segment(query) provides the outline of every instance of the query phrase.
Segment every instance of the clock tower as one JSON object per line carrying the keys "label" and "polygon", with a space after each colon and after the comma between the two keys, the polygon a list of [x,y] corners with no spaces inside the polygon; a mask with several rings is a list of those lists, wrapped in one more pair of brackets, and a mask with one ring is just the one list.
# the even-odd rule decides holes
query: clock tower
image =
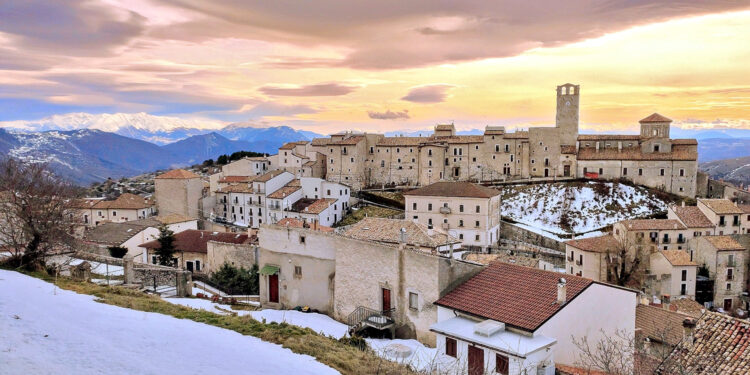
{"label": "clock tower", "polygon": [[577,140],[579,120],[579,90],[580,86],[568,83],[557,87],[557,103],[556,126],[560,131],[560,145],[575,145]]}

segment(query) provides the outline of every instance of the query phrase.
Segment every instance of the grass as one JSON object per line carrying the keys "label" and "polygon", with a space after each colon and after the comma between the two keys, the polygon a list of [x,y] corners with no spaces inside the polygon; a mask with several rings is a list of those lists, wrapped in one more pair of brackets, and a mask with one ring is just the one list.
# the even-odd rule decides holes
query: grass
{"label": "grass", "polygon": [[[409,368],[380,358],[371,350],[361,350],[349,344],[344,340],[323,336],[310,329],[282,323],[274,323],[264,324],[247,315],[243,316],[221,315],[169,303],[156,296],[146,294],[136,290],[120,287],[108,287],[86,282],[78,282],[66,277],[58,277],[56,284],[60,288],[98,297],[98,302],[141,311],[159,313],[235,331],[244,335],[254,336],[268,342],[278,344],[299,354],[309,355],[344,374],[415,374]],[[43,272],[29,272],[28,275],[53,283],[55,278]]]}
{"label": "grass", "polygon": [[338,223],[334,226],[340,227],[354,224],[361,220],[365,217],[376,217],[385,218],[401,214],[402,212],[398,210],[373,206],[365,206],[356,211],[353,211],[352,214],[346,216]]}
{"label": "grass", "polygon": [[370,191],[369,193],[373,195],[379,196],[384,198],[393,200],[399,202],[402,204],[406,203],[405,202],[405,198],[401,192],[379,191]]}

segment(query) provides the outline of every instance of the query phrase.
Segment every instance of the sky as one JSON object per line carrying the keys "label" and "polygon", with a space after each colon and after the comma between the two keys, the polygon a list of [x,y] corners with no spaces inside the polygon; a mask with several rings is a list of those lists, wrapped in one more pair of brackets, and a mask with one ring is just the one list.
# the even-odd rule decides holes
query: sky
{"label": "sky", "polygon": [[554,124],[555,87],[568,82],[581,85],[581,129],[595,131],[635,130],[638,120],[658,111],[683,128],[750,128],[750,1],[673,1],[609,0],[605,1],[429,0],[391,1],[287,0],[261,1],[135,0],[66,1],[26,0],[0,2],[0,121],[29,120],[73,112],[100,113],[144,113],[198,120],[251,123],[260,126],[286,125],[322,133],[344,130],[385,131],[429,129],[437,123],[453,122],[459,130],[498,125],[514,128]]}

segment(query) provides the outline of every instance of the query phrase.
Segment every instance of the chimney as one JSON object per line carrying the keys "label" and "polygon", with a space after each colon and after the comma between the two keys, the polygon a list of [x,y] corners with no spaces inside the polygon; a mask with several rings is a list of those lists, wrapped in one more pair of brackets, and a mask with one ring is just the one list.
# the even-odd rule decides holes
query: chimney
{"label": "chimney", "polygon": [[565,303],[566,303],[567,293],[566,294],[567,290],[566,282],[565,278],[560,278],[558,283],[557,286],[557,303],[561,305]]}
{"label": "chimney", "polygon": [[696,325],[696,321],[692,318],[688,318],[683,321],[683,337],[688,347],[692,347],[694,340],[694,330]]}

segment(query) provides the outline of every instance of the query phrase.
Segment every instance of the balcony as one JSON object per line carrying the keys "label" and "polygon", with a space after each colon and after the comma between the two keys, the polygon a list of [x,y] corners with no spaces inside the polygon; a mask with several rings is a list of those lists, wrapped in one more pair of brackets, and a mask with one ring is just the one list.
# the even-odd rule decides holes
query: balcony
{"label": "balcony", "polygon": [[440,206],[439,212],[443,214],[449,214],[451,213],[451,209],[448,207],[443,207],[445,206],[441,207]]}
{"label": "balcony", "polygon": [[569,262],[573,262],[574,260],[573,256],[568,256],[567,259]]}
{"label": "balcony", "polygon": [[574,263],[578,266],[582,266],[583,264],[584,263],[580,260],[578,260]]}
{"label": "balcony", "polygon": [[733,275],[727,275],[726,277],[726,281],[733,281],[734,279]]}
{"label": "balcony", "polygon": [[726,266],[729,267],[736,267],[737,265],[737,261],[735,260],[728,260]]}
{"label": "balcony", "polygon": [[663,244],[669,244],[671,241],[671,239],[669,238],[663,238],[661,242]]}
{"label": "balcony", "polygon": [[675,242],[679,244],[684,244],[686,241],[684,237],[678,237],[677,241]]}

